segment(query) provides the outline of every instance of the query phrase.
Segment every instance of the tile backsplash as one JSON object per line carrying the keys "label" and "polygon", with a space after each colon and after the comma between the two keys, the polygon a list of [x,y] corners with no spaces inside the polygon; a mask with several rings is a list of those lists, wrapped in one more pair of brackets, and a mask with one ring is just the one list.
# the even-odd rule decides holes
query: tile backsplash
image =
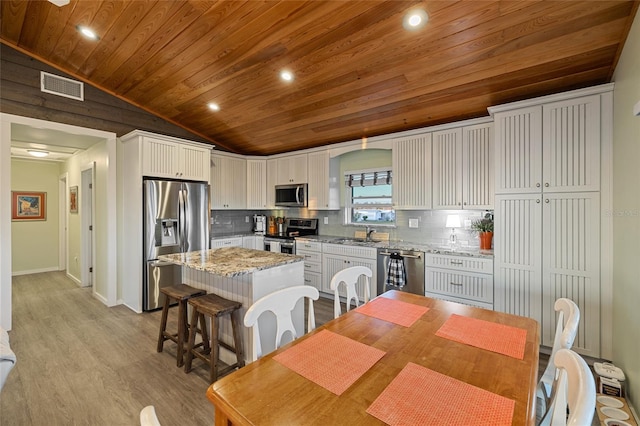
{"label": "tile backsplash", "polygon": [[[479,240],[477,234],[471,231],[467,225],[473,220],[480,219],[487,211],[479,210],[396,210],[396,226],[376,228],[381,232],[389,232],[391,240],[396,240],[437,245],[449,245],[450,241],[451,229],[445,227],[447,216],[451,214],[456,214],[460,216],[461,227],[455,229],[458,247],[479,247]],[[253,214],[263,214],[270,216],[313,218],[319,218],[319,234],[348,237],[354,236],[356,230],[361,230],[363,226],[344,225],[344,211],[314,211],[306,209],[290,208],[286,209],[263,211],[235,210],[236,211],[216,210],[211,211],[212,225],[211,232],[213,236],[226,234],[252,232]],[[418,228],[409,228],[409,219],[417,219]],[[326,217],[329,224],[323,223]]]}

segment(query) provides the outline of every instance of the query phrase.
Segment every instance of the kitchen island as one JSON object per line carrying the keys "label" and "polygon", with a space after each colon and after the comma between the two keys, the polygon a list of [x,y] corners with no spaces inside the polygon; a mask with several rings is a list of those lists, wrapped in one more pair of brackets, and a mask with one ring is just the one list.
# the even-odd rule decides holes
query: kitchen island
{"label": "kitchen island", "polygon": [[[161,255],[158,259],[183,266],[182,271],[182,282],[186,284],[243,304],[241,311],[241,319],[246,311],[255,301],[272,292],[288,287],[304,285],[304,265],[303,258],[299,256],[268,252],[238,247],[223,248],[165,255]],[[275,319],[263,314],[258,323],[260,330],[261,343],[264,354],[274,349],[275,333]],[[242,327],[245,361],[248,363],[257,360],[257,355],[253,329]],[[304,335],[304,303],[299,303],[293,311],[294,325],[299,335]],[[228,342],[232,342],[231,324],[228,318],[222,318],[220,324],[220,338]],[[224,362],[232,363],[236,356],[221,347],[220,357]]]}

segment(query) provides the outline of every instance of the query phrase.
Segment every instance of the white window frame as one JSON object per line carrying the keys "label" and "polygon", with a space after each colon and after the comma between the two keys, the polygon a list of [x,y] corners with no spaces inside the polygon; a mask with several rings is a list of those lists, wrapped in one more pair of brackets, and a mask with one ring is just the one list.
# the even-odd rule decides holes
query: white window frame
{"label": "white window frame", "polygon": [[393,175],[391,167],[380,167],[378,168],[350,171],[344,171],[345,200],[344,219],[344,224],[347,225],[367,227],[396,227],[396,211],[392,203],[393,198],[391,194],[389,204],[378,204],[366,205],[372,209],[383,208],[387,208],[393,211],[394,219],[392,222],[368,222],[364,223],[352,222],[352,210],[355,208],[362,209],[364,205],[357,205],[353,204],[353,195],[352,188],[349,184],[349,177],[352,175],[356,175],[369,174],[379,172],[391,172],[391,182],[390,182],[392,193],[393,195]]}

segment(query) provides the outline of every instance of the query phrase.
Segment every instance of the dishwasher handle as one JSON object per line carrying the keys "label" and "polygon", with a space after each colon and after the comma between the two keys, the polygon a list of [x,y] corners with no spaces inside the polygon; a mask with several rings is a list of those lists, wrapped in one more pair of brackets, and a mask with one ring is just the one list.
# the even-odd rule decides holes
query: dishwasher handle
{"label": "dishwasher handle", "polygon": [[[421,257],[421,255],[412,255],[402,254],[396,253],[399,256],[405,258],[420,259]],[[388,252],[379,252],[380,255],[387,256],[394,254],[395,253]]]}

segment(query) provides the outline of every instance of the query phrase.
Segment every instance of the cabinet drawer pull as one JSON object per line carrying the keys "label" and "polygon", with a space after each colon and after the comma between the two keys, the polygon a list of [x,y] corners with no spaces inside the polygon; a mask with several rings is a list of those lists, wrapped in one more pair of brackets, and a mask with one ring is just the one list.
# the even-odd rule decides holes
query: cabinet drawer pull
{"label": "cabinet drawer pull", "polygon": [[450,264],[455,265],[463,265],[463,262],[461,261],[451,261]]}
{"label": "cabinet drawer pull", "polygon": [[459,286],[463,286],[463,284],[461,283],[450,282],[450,285]]}

